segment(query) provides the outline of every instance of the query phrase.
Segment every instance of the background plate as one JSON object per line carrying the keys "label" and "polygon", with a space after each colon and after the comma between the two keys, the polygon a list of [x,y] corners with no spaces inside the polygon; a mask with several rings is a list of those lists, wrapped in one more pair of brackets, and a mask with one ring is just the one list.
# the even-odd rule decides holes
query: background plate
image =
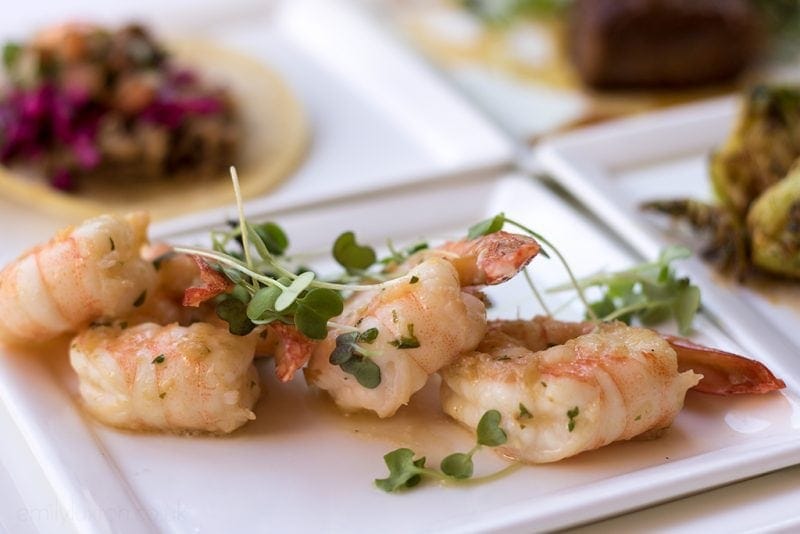
{"label": "background plate", "polygon": [[[312,141],[305,159],[293,175],[263,197],[249,201],[247,208],[260,211],[329,200],[398,184],[416,183],[464,172],[477,173],[509,165],[514,153],[513,145],[410,51],[387,36],[373,20],[349,3],[332,0],[291,0],[280,4],[234,1],[223,10],[211,2],[178,2],[164,11],[156,0],[133,4],[84,0],[75,6],[66,3],[44,9],[36,2],[15,12],[14,25],[0,21],[0,40],[25,38],[43,25],[81,16],[114,24],[133,19],[153,24],[165,36],[176,35],[206,38],[262,61],[282,75],[294,90],[309,114]],[[0,261],[16,256],[23,246],[49,237],[64,222],[0,199],[0,229],[9,230],[11,223],[22,232],[5,232],[0,250]],[[217,221],[230,212],[226,207],[196,216],[188,215],[172,221],[172,229],[192,226],[210,217]]]}
{"label": "background plate", "polygon": [[[130,433],[107,429],[85,417],[76,396],[76,381],[63,352],[53,351],[49,359],[9,353],[0,358],[0,395],[33,452],[66,513],[70,525],[83,532],[140,532],[158,529],[167,532],[435,531],[542,530],[569,526],[789,465],[800,458],[800,417],[796,384],[782,393],[744,398],[723,398],[690,394],[673,428],[660,440],[620,443],[555,464],[523,468],[507,478],[482,486],[449,488],[430,483],[406,494],[388,495],[374,488],[372,480],[385,474],[381,455],[399,446],[410,446],[436,464],[448,452],[470,449],[473,437],[438,413],[436,380],[393,419],[381,422],[370,416],[343,416],[336,411],[325,396],[308,390],[300,377],[283,388],[274,382],[270,363],[259,364],[266,391],[256,408],[258,420],[227,438],[197,437]],[[361,239],[380,246],[388,235],[399,243],[464,235],[467,226],[499,211],[537,229],[557,244],[581,276],[603,267],[618,268],[631,264],[635,257],[596,225],[541,185],[519,176],[495,180],[475,178],[399,187],[387,192],[321,206],[281,210],[269,215],[285,227],[292,239],[291,252],[311,251],[301,258],[323,271],[331,267],[326,250],[341,230],[354,229]],[[522,278],[510,283],[490,290],[494,317],[528,317],[538,310]],[[559,264],[539,257],[530,268],[536,282],[544,287],[565,281]],[[741,349],[703,317],[698,318],[699,341],[734,350]],[[560,316],[575,318],[581,313],[568,296],[559,294],[549,302],[555,307],[566,305]],[[486,450],[477,457],[477,472],[490,472],[503,462]],[[163,228],[156,233],[182,243],[203,243],[203,234],[163,235]],[[786,375],[788,363],[771,355],[763,360],[779,375]]]}
{"label": "background plate", "polygon": [[[638,206],[645,200],[688,197],[711,201],[713,197],[709,176],[708,161],[709,153],[729,135],[737,112],[736,100],[721,99],[606,124],[559,137],[541,146],[530,163],[537,168],[543,167],[587,207],[642,254],[651,258],[668,243],[680,242],[681,237],[665,218],[641,213]],[[739,285],[723,277],[698,258],[686,263],[686,271],[703,289],[703,304],[716,315],[725,330],[758,359],[769,354],[780,355],[791,365],[791,380],[798,380],[800,376],[800,283],[774,281],[757,285]]]}

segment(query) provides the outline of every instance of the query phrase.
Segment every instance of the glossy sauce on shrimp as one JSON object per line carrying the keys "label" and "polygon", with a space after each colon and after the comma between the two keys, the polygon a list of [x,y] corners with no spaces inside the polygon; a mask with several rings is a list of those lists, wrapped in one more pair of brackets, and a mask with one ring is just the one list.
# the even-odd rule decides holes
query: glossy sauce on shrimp
{"label": "glossy sauce on shrimp", "polygon": [[12,344],[44,342],[65,333],[77,331],[96,319],[121,317],[142,303],[155,283],[155,271],[151,263],[140,258],[140,249],[146,240],[147,214],[136,213],[127,216],[105,215],[90,219],[75,227],[63,230],[50,241],[29,251],[0,271],[0,342]]}
{"label": "glossy sauce on shrimp", "polygon": [[381,380],[377,387],[370,389],[359,384],[355,377],[329,362],[339,331],[335,330],[316,347],[306,372],[307,381],[328,392],[339,407],[346,411],[365,409],[374,411],[379,417],[389,417],[426,383],[429,376],[462,352],[474,348],[483,336],[486,323],[484,305],[475,297],[462,291],[455,268],[445,259],[431,258],[414,267],[409,273],[376,292],[359,293],[348,301],[344,313],[335,321],[365,331],[375,327],[379,333],[377,339],[369,345],[375,352],[370,358],[381,370]]}
{"label": "glossy sauce on shrimp", "polygon": [[353,376],[330,362],[337,336],[347,331],[335,328],[315,348],[306,372],[308,382],[328,392],[339,407],[346,411],[371,410],[381,417],[389,417],[410,400],[411,395],[423,387],[431,375],[464,352],[476,348],[486,329],[485,307],[482,301],[463,287],[499,283],[519,272],[540,250],[534,239],[502,231],[473,240],[449,243],[438,249],[424,251],[411,257],[398,271],[405,274],[373,291],[357,293],[346,302],[343,314],[335,319],[336,323],[362,332],[375,328],[378,333],[377,338],[369,344],[370,360],[380,368],[380,382],[374,389],[363,386]]}
{"label": "glossy sauce on shrimp", "polygon": [[490,324],[488,333],[476,350],[467,354],[440,372],[442,377],[441,398],[444,412],[467,426],[475,428],[482,415],[492,409],[500,411],[508,442],[500,451],[528,463],[552,462],[620,440],[626,440],[645,433],[659,431],[668,427],[682,407],[686,391],[698,382],[702,376],[691,371],[679,372],[676,353],[662,337],[651,330],[626,326],[622,323],[601,324],[586,334],[586,325],[579,323],[562,323],[544,317],[531,321],[496,321]]}
{"label": "glossy sauce on shrimp", "polygon": [[260,394],[258,373],[253,363],[256,339],[252,337],[232,335],[224,328],[205,323],[196,323],[186,327],[175,324],[163,326],[152,323],[144,323],[133,327],[103,326],[88,329],[74,339],[70,348],[70,361],[80,380],[80,392],[87,410],[99,420],[111,426],[137,430],[160,430],[194,432],[229,433],[255,417],[252,408]]}

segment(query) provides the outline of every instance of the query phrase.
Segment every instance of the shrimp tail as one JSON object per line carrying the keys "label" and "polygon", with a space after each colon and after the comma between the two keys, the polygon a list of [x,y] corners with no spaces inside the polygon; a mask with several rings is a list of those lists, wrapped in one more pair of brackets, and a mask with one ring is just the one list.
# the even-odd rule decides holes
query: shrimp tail
{"label": "shrimp tail", "polygon": [[212,267],[203,259],[197,256],[191,256],[199,268],[199,272],[201,283],[199,286],[193,286],[186,289],[184,293],[183,306],[198,307],[204,302],[221,294],[227,291],[232,287],[232,283],[223,275]]}
{"label": "shrimp tail", "polygon": [[677,353],[678,363],[680,371],[690,369],[704,377],[693,389],[699,392],[718,395],[761,394],[785,388],[785,382],[778,378],[765,366],[760,362],[738,355],[700,345],[684,338],[668,335],[662,335]]}
{"label": "shrimp tail", "polygon": [[530,237],[501,231],[471,240],[445,243],[440,249],[458,255],[452,261],[458,272],[462,286],[489,285],[495,285],[509,280],[522,270],[540,251],[540,246],[536,240]]}
{"label": "shrimp tail", "polygon": [[275,360],[275,373],[279,380],[284,383],[290,381],[293,377],[295,372],[303,367],[309,360],[316,346],[315,342],[304,335],[294,326],[279,322],[274,322],[267,327],[279,338],[274,356]]}

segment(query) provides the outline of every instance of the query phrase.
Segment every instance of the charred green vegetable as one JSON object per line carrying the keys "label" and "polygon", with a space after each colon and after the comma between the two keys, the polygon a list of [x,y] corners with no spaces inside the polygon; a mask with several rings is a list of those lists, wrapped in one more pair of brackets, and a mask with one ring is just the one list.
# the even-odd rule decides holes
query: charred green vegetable
{"label": "charred green vegetable", "polygon": [[745,100],[740,119],[733,133],[721,149],[712,156],[711,175],[713,186],[723,205],[732,211],[738,219],[744,220],[751,204],[770,187],[784,178],[794,162],[800,155],[800,87],[770,87],[762,86],[754,89]]}
{"label": "charred green vegetable", "polygon": [[686,221],[695,230],[703,233],[705,240],[700,252],[704,259],[718,265],[722,271],[731,271],[738,278],[743,278],[746,274],[750,264],[749,255],[749,239],[744,223],[734,216],[732,212],[724,207],[692,199],[677,199],[647,202],[642,205],[643,209],[663,213]]}
{"label": "charred green vegetable", "polygon": [[752,259],[754,265],[765,270],[795,278],[800,278],[800,164],[795,166],[787,177],[764,192],[753,204],[747,216],[747,226],[751,241]]}
{"label": "charred green vegetable", "polygon": [[737,278],[743,279],[752,267],[768,273],[800,279],[800,87],[760,87],[753,90],[745,100],[739,121],[726,143],[711,159],[711,177],[714,188],[720,200],[719,204],[708,204],[692,199],[658,200],[643,204],[643,209],[662,212],[687,221],[694,229],[706,232],[708,238],[702,250],[703,256],[718,263],[724,270],[733,272]]}

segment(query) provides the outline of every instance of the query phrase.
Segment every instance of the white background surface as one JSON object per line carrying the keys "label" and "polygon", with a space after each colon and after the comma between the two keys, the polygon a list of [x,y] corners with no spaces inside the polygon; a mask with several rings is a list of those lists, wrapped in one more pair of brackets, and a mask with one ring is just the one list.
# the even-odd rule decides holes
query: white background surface
{"label": "white background surface", "polygon": [[[800,502],[800,466],[769,475],[603,522],[586,530],[629,531],[727,532],[755,530],[762,531],[796,530],[800,513],[796,504]],[[174,0],[168,3],[154,0],[146,0],[134,3],[79,0],[68,3],[38,1],[15,3],[0,20],[0,36],[22,37],[31,28],[75,14],[86,14],[100,20],[117,20],[133,16],[140,19],[155,21],[158,27],[189,33],[207,33],[233,44],[248,45],[263,37],[247,36],[243,29],[269,17],[270,3],[240,0],[225,2]],[[66,532],[74,519],[74,511],[60,506],[30,451],[4,409],[0,413],[0,462],[0,525],[10,532]],[[0,242],[0,256],[7,258],[28,241],[46,236],[58,222],[30,216],[26,210],[0,203],[0,213],[3,217],[3,236]],[[443,173],[456,172],[447,148],[431,150],[431,146],[441,146],[441,139],[432,141],[422,136],[415,150],[431,155]],[[340,154],[333,148],[328,152],[341,155],[341,165],[364,160],[364,148],[352,145]],[[397,177],[414,175],[415,148],[407,148],[410,152],[398,152],[410,166],[399,169]],[[419,132],[420,126],[409,123],[397,130],[390,128],[384,134],[391,137],[396,131]],[[272,59],[286,62],[291,73],[293,60],[276,52]],[[323,92],[323,87],[305,88],[306,96]],[[299,197],[290,191],[284,200],[288,206]],[[369,96],[371,89],[365,88],[368,93],[355,92],[375,107]],[[402,114],[397,108],[387,115],[395,120]],[[297,70],[293,75],[301,77],[303,71]],[[328,110],[335,117],[338,110]],[[270,209],[269,204],[257,208]],[[337,114],[340,120],[347,114]]]}

